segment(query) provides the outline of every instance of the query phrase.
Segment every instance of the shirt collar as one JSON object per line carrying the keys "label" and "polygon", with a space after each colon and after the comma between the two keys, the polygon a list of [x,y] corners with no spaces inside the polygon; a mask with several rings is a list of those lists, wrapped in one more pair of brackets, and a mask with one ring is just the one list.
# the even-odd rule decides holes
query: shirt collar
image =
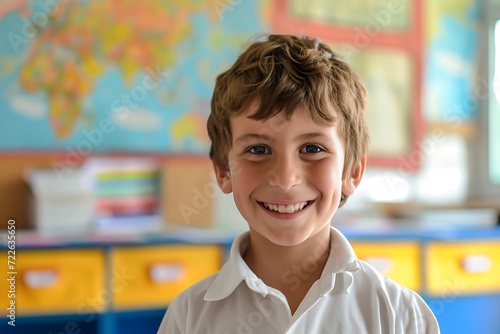
{"label": "shirt collar", "polygon": [[229,259],[223,266],[212,284],[205,294],[204,301],[212,301],[221,300],[229,296],[238,286],[241,282],[253,275],[256,278],[255,274],[249,269],[242,257],[248,247],[250,239],[250,233],[248,231],[239,235],[234,241],[231,248]]}
{"label": "shirt collar", "polygon": [[[223,266],[212,284],[205,294],[204,301],[210,301],[223,300],[233,293],[236,288],[244,281],[250,289],[255,291],[265,296],[271,291],[251,270],[243,259],[243,255],[248,247],[250,236],[248,231],[239,235],[235,240],[231,248],[229,260]],[[319,281],[319,292],[322,296],[326,295],[334,288],[336,275],[340,273],[346,273],[350,280],[346,290],[348,293],[354,278],[353,274],[363,267],[357,258],[350,244],[342,233],[335,228],[331,226],[330,235],[330,241],[331,245],[329,257]]]}
{"label": "shirt collar", "polygon": [[364,269],[361,263],[358,259],[352,247],[344,235],[334,227],[331,227],[330,232],[330,255],[326,263],[319,281],[319,293],[323,296],[328,294],[334,288],[337,274],[343,274],[347,275],[348,283],[344,290],[348,293],[349,292],[354,280],[354,274],[360,269]]}

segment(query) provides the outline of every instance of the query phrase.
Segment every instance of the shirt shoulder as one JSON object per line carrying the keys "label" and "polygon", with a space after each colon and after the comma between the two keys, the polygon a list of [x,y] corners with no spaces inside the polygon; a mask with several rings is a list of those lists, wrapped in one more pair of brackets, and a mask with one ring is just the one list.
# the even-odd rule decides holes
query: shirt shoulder
{"label": "shirt shoulder", "polygon": [[245,273],[242,264],[241,250],[245,247],[249,240],[248,231],[239,235],[235,240],[231,248],[229,260],[225,263],[219,271],[201,280],[180,293],[172,302],[168,307],[159,329],[158,333],[164,334],[197,333],[202,333],[215,332],[197,328],[201,326],[206,326],[201,319],[201,315],[208,318],[217,313],[218,308],[214,302],[224,300],[236,290],[240,284],[245,278]]}
{"label": "shirt shoulder", "polygon": [[434,334],[439,333],[439,327],[436,318],[424,300],[415,292],[403,286],[391,279],[383,275],[366,262],[359,260],[363,268],[356,275],[356,292],[364,295],[364,301],[380,313],[380,319],[387,322],[388,327],[399,328],[403,333],[426,334]]}
{"label": "shirt shoulder", "polygon": [[201,310],[193,310],[193,307],[199,307],[204,304],[204,298],[206,293],[221,272],[219,271],[209,276],[194,284],[175,297],[168,307],[157,333],[160,334],[174,334],[187,333],[187,329],[189,326],[189,314],[197,313]]}

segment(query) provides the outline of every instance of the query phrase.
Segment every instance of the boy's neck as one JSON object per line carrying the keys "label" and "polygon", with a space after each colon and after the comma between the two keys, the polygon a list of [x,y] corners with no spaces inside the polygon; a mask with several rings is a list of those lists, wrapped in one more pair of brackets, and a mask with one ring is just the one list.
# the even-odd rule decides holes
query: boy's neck
{"label": "boy's neck", "polygon": [[292,313],[293,314],[302,300],[305,296],[314,282],[319,279],[328,258],[330,250],[330,228],[327,226],[301,244],[294,246],[281,246],[273,243],[259,234],[255,230],[250,229],[250,243],[249,247],[244,255],[244,260],[250,268],[265,284],[282,292],[287,299]]}

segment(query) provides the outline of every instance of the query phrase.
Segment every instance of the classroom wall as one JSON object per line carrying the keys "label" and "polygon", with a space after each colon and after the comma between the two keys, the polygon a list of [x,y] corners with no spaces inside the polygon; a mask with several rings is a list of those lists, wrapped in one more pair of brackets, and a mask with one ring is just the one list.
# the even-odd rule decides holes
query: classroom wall
{"label": "classroom wall", "polygon": [[[88,1],[54,2],[52,8],[45,2],[17,2],[0,6],[0,61],[2,65],[0,129],[0,158],[4,167],[0,172],[0,196],[7,199],[0,207],[1,217],[18,217],[22,226],[28,226],[28,189],[23,178],[25,167],[47,167],[62,175],[61,171],[76,168],[88,157],[113,154],[166,156],[173,155],[207,156],[209,142],[205,129],[215,77],[232,63],[249,38],[260,32],[287,32],[319,36],[352,63],[365,79],[371,97],[367,113],[372,137],[369,164],[376,180],[389,171],[392,178],[385,177],[384,186],[390,195],[376,198],[366,195],[363,200],[372,201],[398,200],[463,201],[467,195],[467,142],[476,130],[473,125],[477,111],[477,97],[473,94],[480,54],[481,1],[413,1],[388,5],[383,1],[370,2],[370,8],[364,1],[344,2],[263,0],[259,1],[189,1],[182,4],[126,1],[118,5],[114,2]],[[402,194],[388,185],[394,179],[410,189]],[[442,132],[445,139],[435,139]]]}

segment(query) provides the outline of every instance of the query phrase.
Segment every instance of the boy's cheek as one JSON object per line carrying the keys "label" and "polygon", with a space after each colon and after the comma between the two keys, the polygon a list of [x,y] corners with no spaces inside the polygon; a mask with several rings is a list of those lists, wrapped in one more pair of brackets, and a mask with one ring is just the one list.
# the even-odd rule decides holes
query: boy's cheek
{"label": "boy's cheek", "polygon": [[343,166],[340,163],[336,162],[329,161],[326,159],[310,165],[307,174],[314,176],[316,180],[321,180],[325,184],[331,184],[333,183],[340,184],[342,180],[342,170]]}
{"label": "boy's cheek", "polygon": [[241,159],[234,159],[230,161],[230,169],[233,179],[241,177],[245,178],[250,177],[254,177],[262,173],[265,169],[261,164],[240,158]]}

